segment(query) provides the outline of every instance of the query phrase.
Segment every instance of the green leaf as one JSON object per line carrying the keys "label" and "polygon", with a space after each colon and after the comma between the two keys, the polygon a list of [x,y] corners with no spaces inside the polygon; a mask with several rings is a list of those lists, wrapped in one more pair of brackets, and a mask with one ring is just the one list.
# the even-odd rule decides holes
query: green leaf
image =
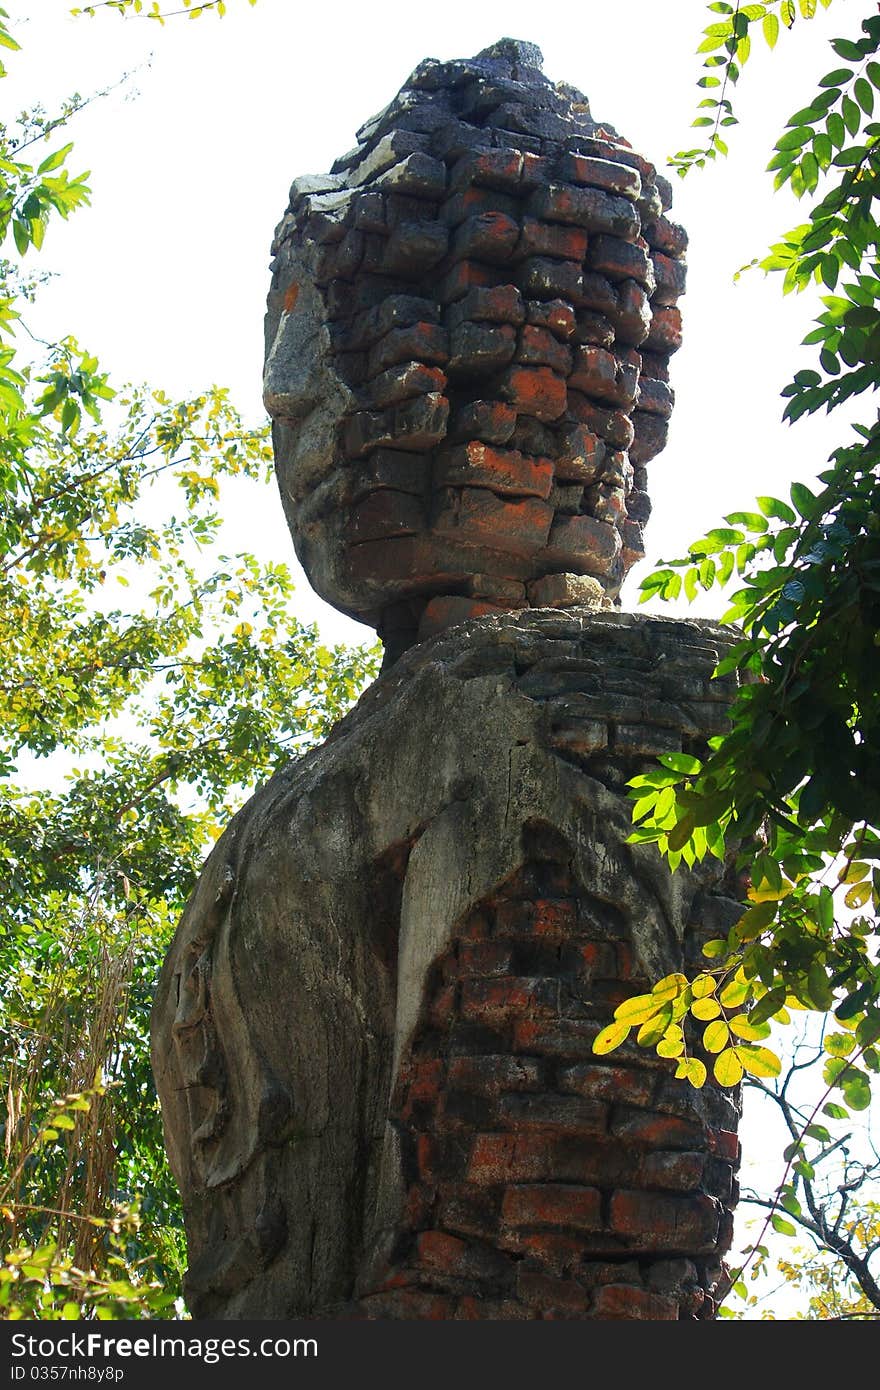
{"label": "green leaf", "polygon": [[766,496],[757,498],[758,505],[765,516],[777,518],[790,523],[794,523],[796,519],[796,514],[785,502],[773,497]]}
{"label": "green leaf", "polygon": [[803,484],[797,482],[792,484],[790,491],[791,499],[801,516],[806,520],[810,520],[816,512],[817,500],[814,494]]}
{"label": "green leaf", "polygon": [[853,75],[852,71],[848,68],[838,68],[825,75],[820,81],[818,85],[823,88],[830,87],[839,87],[848,82],[852,79]]}
{"label": "green leaf", "polygon": [[774,1213],[771,1219],[773,1229],[780,1234],[791,1237],[797,1234],[795,1225],[778,1214]]}

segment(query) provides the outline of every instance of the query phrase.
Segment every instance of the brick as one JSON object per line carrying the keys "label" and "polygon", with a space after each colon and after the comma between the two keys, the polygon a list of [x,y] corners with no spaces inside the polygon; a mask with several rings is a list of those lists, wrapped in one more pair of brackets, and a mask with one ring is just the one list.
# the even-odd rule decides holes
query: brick
{"label": "brick", "polygon": [[665,382],[648,378],[641,376],[639,380],[638,405],[640,410],[661,416],[667,419],[671,416],[674,404],[674,393]]}
{"label": "brick", "polygon": [[448,369],[451,375],[464,373],[471,375],[490,372],[506,366],[514,357],[517,346],[516,330],[511,325],[491,325],[467,322],[463,322],[451,331]]}
{"label": "brick", "polygon": [[665,255],[661,252],[655,251],[652,258],[656,288],[655,301],[662,305],[673,305],[686,290],[687,268],[683,262]]}
{"label": "brick", "polygon": [[504,1249],[526,1257],[528,1261],[528,1267],[538,1272],[548,1270],[559,1276],[582,1268],[585,1250],[585,1235],[575,1236],[554,1232],[524,1232],[509,1227],[500,1235],[498,1243]]}
{"label": "brick", "polygon": [[484,1188],[459,1184],[452,1185],[444,1184],[440,1192],[440,1201],[437,1219],[443,1229],[457,1235],[494,1241],[498,1231],[500,1210],[500,1197]]}
{"label": "brick", "polygon": [[517,249],[519,256],[544,256],[579,263],[583,261],[587,253],[588,236],[582,228],[543,222],[527,217],[523,221]]}
{"label": "brick", "polygon": [[464,298],[449,306],[444,314],[448,327],[453,328],[466,321],[508,324],[517,326],[525,320],[525,308],[520,291],[513,284],[502,284],[486,288],[476,287],[468,291]]}
{"label": "brick", "polygon": [[424,506],[422,500],[410,494],[384,489],[372,493],[351,508],[346,528],[347,536],[353,543],[415,532],[423,529],[425,523]]}
{"label": "brick", "polygon": [[637,410],[633,412],[632,423],[634,435],[630,451],[630,458],[633,464],[644,464],[649,462],[663,450],[667,442],[669,426],[667,420],[659,416]]}
{"label": "brick", "polygon": [[492,264],[502,264],[510,259],[519,241],[520,231],[519,223],[505,213],[484,211],[466,219],[458,225],[453,236],[451,252],[455,258],[472,258]]}
{"label": "brick", "polygon": [[574,365],[570,379],[570,386],[600,400],[626,406],[631,405],[635,399],[638,381],[638,366],[602,348],[583,344],[575,349]]}
{"label": "brick", "polygon": [[500,903],[496,910],[496,931],[498,935],[526,935],[555,940],[560,940],[576,930],[577,920],[575,905],[571,899],[536,898],[532,900],[505,902]]}
{"label": "brick", "polygon": [[508,1126],[535,1128],[550,1128],[559,1133],[574,1133],[587,1137],[598,1137],[606,1132],[607,1107],[600,1102],[579,1096],[546,1094],[542,1095],[529,1095],[511,1094],[501,1098],[498,1111],[500,1122]]}
{"label": "brick", "polygon": [[[446,170],[443,164],[422,151],[416,150],[377,177],[375,183],[385,191],[404,194],[434,202],[441,200],[446,192]],[[412,137],[421,139],[425,137]]]}
{"label": "brick", "polygon": [[591,483],[599,476],[606,459],[606,447],[604,442],[583,424],[565,425],[558,436],[559,443],[555,464],[555,477],[561,481]]}
{"label": "brick", "polygon": [[449,436],[452,441],[467,440],[477,440],[487,444],[502,445],[509,441],[516,427],[517,416],[512,406],[498,401],[477,400],[464,405],[456,410],[450,422]]}
{"label": "brick", "polygon": [[501,614],[506,611],[503,607],[475,599],[458,596],[435,596],[427,603],[418,626],[418,640],[423,641],[457,624],[488,616]]}
{"label": "brick", "polygon": [[406,1088],[407,1102],[435,1102],[439,1095],[440,1088],[444,1081],[445,1063],[441,1058],[411,1058],[406,1067],[405,1075],[401,1079]]}
{"label": "brick", "polygon": [[598,575],[609,574],[621,549],[620,536],[614,527],[588,516],[573,517],[557,517],[552,524],[545,554],[554,566],[571,572]]}
{"label": "brick", "polygon": [[556,1278],[541,1272],[521,1267],[517,1274],[517,1296],[524,1304],[545,1311],[562,1310],[581,1315],[589,1302],[589,1295],[582,1285],[573,1280]]}
{"label": "brick", "polygon": [[592,269],[614,281],[634,279],[652,293],[655,287],[655,274],[646,243],[636,243],[606,235],[601,235],[591,239],[588,256],[588,264]]}
{"label": "brick", "polygon": [[646,236],[650,244],[666,255],[672,257],[680,257],[685,254],[688,244],[688,237],[686,229],[662,215],[646,228]]}
{"label": "brick", "polygon": [[370,382],[365,391],[368,405],[372,408],[385,408],[416,396],[433,392],[442,393],[446,385],[446,374],[438,367],[432,367],[418,361],[410,361],[391,367]]}
{"label": "brick", "polygon": [[503,1091],[529,1092],[538,1090],[543,1080],[543,1066],[538,1060],[512,1056],[508,1054],[490,1055],[485,1056],[452,1058],[449,1063],[449,1085],[491,1096],[498,1096]]}
{"label": "brick", "polygon": [[560,177],[567,182],[595,187],[626,196],[634,201],[641,197],[641,179],[638,172],[625,164],[608,159],[592,157],[576,153],[568,153],[562,157],[559,166]]}
{"label": "brick", "polygon": [[510,608],[522,608],[526,606],[526,589],[523,583],[497,576],[476,573],[467,577],[467,590],[469,595],[486,599]]}
{"label": "brick", "polygon": [[576,328],[576,316],[574,308],[561,298],[547,301],[529,301],[526,307],[526,318],[528,323],[551,332],[562,341],[566,341],[574,335]]}
{"label": "brick", "polygon": [[375,491],[384,488],[410,493],[419,498],[424,497],[429,480],[429,459],[425,454],[380,448],[373,451],[363,461],[352,464],[346,475],[346,500],[350,504]]}
{"label": "brick", "polygon": [[681,313],[676,307],[658,305],[653,310],[651,328],[645,343],[650,350],[672,354],[680,348],[682,341],[682,326]]}
{"label": "brick", "polygon": [[379,268],[385,273],[410,278],[420,278],[440,262],[447,253],[449,240],[449,230],[442,222],[429,221],[400,222],[393,230],[384,247]]}
{"label": "brick", "polygon": [[547,368],[517,367],[507,368],[499,384],[499,394],[521,414],[525,414],[541,421],[556,420],[566,409],[566,382]]}
{"label": "brick", "polygon": [[456,997],[456,991],[454,986],[448,986],[436,992],[429,1005],[428,1016],[431,1026],[437,1028],[447,1028],[452,1019],[455,1011]]}
{"label": "brick", "polygon": [[667,1297],[627,1285],[606,1284],[596,1290],[590,1316],[597,1319],[618,1320],[677,1320],[679,1315],[678,1299]]}
{"label": "brick", "polygon": [[736,1132],[719,1129],[708,1129],[706,1135],[709,1152],[735,1165],[740,1164],[741,1148]]}
{"label": "brick", "polygon": [[537,189],[531,194],[527,204],[528,212],[540,219],[583,227],[589,232],[604,232],[630,239],[638,235],[640,227],[639,213],[627,199],[592,187],[583,188],[565,184],[553,184]]}
{"label": "brick", "polygon": [[522,1227],[547,1226],[597,1232],[602,1229],[602,1196],[598,1189],[557,1183],[538,1185],[509,1186],[505,1191],[501,1215],[505,1225]]}
{"label": "brick", "polygon": [[[578,309],[574,337],[577,342],[583,344],[589,344],[605,348],[611,348],[616,340],[615,328],[609,318],[591,309]],[[644,331],[648,331],[649,323]]]}
{"label": "brick", "polygon": [[610,319],[616,314],[619,308],[619,290],[610,280],[594,271],[585,269],[582,278],[582,289],[580,309],[593,311]]}
{"label": "brick", "polygon": [[460,1004],[462,1018],[466,1020],[495,1019],[506,1019],[515,1014],[533,1017],[554,1017],[559,1010],[559,983],[551,978],[507,976],[502,978],[467,980],[463,983]]}
{"label": "brick", "polygon": [[531,365],[546,365],[562,376],[567,376],[572,368],[572,354],[570,349],[564,345],[549,331],[532,325],[527,325],[520,331],[519,344],[516,353],[516,361]]}
{"label": "brick", "polygon": [[487,488],[442,489],[436,496],[432,527],[436,532],[467,540],[468,544],[481,544],[488,548],[525,556],[532,556],[546,542],[553,514],[548,505],[540,499],[502,500]]}
{"label": "brick", "polygon": [[508,943],[491,941],[471,941],[463,940],[458,946],[457,972],[459,976],[472,975],[476,976],[510,974],[512,966],[512,950]]}
{"label": "brick", "polygon": [[533,607],[566,608],[583,606],[595,610],[601,607],[605,591],[599,582],[591,576],[586,576],[563,573],[546,576],[527,585],[530,604]]}
{"label": "brick", "polygon": [[519,204],[516,198],[499,192],[476,187],[471,187],[455,193],[442,204],[439,210],[439,217],[448,226],[455,227],[470,217],[485,212],[503,212],[513,217],[519,216]]}
{"label": "brick", "polygon": [[571,515],[579,514],[583,511],[584,489],[584,484],[555,482],[548,500],[556,513]]}
{"label": "brick", "polygon": [[610,1206],[610,1224],[613,1231],[625,1237],[631,1248],[642,1251],[676,1250],[692,1254],[709,1253],[715,1250],[719,1236],[720,1206],[706,1195],[679,1196],[631,1191],[616,1191],[612,1196]]}
{"label": "brick", "polygon": [[633,1104],[646,1104],[651,1100],[656,1078],[651,1072],[631,1068],[612,1065],[577,1064],[560,1069],[558,1081],[560,1089],[604,1101],[627,1101]]}
{"label": "brick", "polygon": [[[706,1166],[706,1154],[699,1152],[658,1152],[647,1154],[643,1159],[640,1171],[640,1181],[648,1188],[657,1188],[685,1192],[697,1191],[701,1186]],[[718,1196],[725,1195],[719,1192]]]}
{"label": "brick", "polygon": [[582,270],[579,262],[558,260],[547,257],[534,256],[523,261],[517,270],[517,284],[529,296],[544,299],[560,298],[567,302],[580,303],[582,296]]}
{"label": "brick", "polygon": [[454,1316],[454,1300],[448,1296],[415,1289],[401,1289],[382,1294],[368,1296],[360,1300],[360,1305],[364,1310],[368,1319],[399,1320],[449,1320]]}
{"label": "brick", "polygon": [[474,1136],[466,1174],[467,1181],[482,1185],[494,1185],[548,1178],[553,1174],[556,1150],[550,1137],[543,1134],[480,1133]]}
{"label": "brick", "polygon": [[610,316],[617,342],[627,346],[639,347],[644,343],[650,332],[652,320],[652,307],[645,289],[634,280],[627,280],[620,283],[618,308]]}
{"label": "brick", "polygon": [[389,367],[413,361],[443,365],[448,359],[448,339],[446,331],[438,325],[426,322],[420,322],[415,324],[390,330],[371,350],[368,361],[368,369],[371,376],[377,375]]}
{"label": "brick", "polygon": [[518,190],[522,171],[523,159],[521,152],[510,149],[474,150],[462,156],[453,166],[450,172],[450,189],[456,192],[474,185],[504,192],[514,192]]}
{"label": "brick", "polygon": [[486,288],[499,285],[502,272],[497,269],[472,260],[462,260],[452,267],[448,273],[441,279],[436,288],[437,298],[441,304],[448,305],[464,296],[474,288]]}

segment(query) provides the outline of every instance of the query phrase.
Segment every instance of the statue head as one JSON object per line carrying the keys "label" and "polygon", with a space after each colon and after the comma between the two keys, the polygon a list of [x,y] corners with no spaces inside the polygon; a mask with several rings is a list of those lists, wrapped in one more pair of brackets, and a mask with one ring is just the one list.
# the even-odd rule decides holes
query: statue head
{"label": "statue head", "polygon": [[668,217],[670,185],[608,125],[594,120],[584,94],[542,75],[540,51],[530,44],[504,39],[469,60],[422,62],[389,105],[359,130],[355,147],[326,176],[297,178],[276,237],[266,327],[265,403],[272,417],[277,476],[297,554],[318,594],[342,611],[377,628],[392,658],[414,641],[460,619],[498,610],[555,606],[614,607],[627,571],[643,553],[643,527],[649,515],[646,465],[664,447],[672,405],[667,363],[682,339],[678,299],[684,288],[686,236]]}

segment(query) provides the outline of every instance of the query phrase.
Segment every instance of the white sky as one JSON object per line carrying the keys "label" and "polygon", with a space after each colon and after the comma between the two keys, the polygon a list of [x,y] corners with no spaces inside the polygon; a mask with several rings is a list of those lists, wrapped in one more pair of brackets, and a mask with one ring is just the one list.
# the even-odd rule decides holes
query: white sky
{"label": "white sky", "polygon": [[[549,77],[571,81],[589,95],[594,116],[607,120],[662,169],[667,154],[700,141],[691,129],[700,61],[693,55],[707,17],[703,0],[581,0],[576,4],[447,0],[440,7],[403,0],[302,5],[298,0],[230,0],[226,19],[172,20],[166,27],[109,13],[72,20],[67,0],[4,0],[25,52],[8,56],[7,113],[41,99],[50,110],[75,88],[85,95],[145,63],[132,83],[86,110],[63,138],[76,141],[72,169],[91,169],[92,207],[51,226],[38,265],[59,272],[31,316],[32,326],[48,339],[74,331],[117,382],[144,379],[178,396],[215,382],[226,385],[250,422],[261,420],[262,325],[272,230],[284,211],[291,178],[323,171],[353,144],[356,127],[387,103],[422,57],[467,57],[505,34],[539,43]],[[827,48],[828,37],[852,31],[871,6],[839,3],[781,38],[774,56],[758,40],[735,101],[743,125],[728,132],[731,158],[674,184],[673,216],[690,232],[688,293],[684,301],[685,345],[671,363],[677,399],[668,448],[650,469],[654,514],[647,531],[648,559],[629,579],[623,601],[635,607],[638,579],[657,558],[676,555],[727,511],[749,507],[758,492],[787,496],[791,479],[810,480],[845,434],[838,416],[783,427],[778,392],[799,366],[812,365],[812,350],[798,348],[818,305],[814,295],[781,297],[779,279],[752,272],[734,286],[733,273],[805,215],[790,193],[774,194],[765,166],[788,115],[807,103],[818,79],[838,62]],[[276,494],[251,492],[229,527],[226,543],[271,559],[295,562]],[[297,592],[298,617],[318,621],[327,641],[372,639],[372,632],[336,614],[313,595],[303,577]],[[743,1132],[754,1160],[767,1151],[767,1132],[754,1121]],[[719,614],[727,604],[716,595],[681,613]]]}

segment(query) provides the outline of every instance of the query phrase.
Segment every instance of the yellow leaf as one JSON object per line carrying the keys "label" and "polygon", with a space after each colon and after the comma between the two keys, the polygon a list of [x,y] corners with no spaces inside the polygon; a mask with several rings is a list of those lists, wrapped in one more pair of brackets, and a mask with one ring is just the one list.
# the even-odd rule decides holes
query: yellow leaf
{"label": "yellow leaf", "polygon": [[729,1048],[719,1053],[715,1060],[713,1070],[716,1081],[723,1086],[734,1086],[741,1081],[743,1074],[743,1066],[734,1049]]}
{"label": "yellow leaf", "polygon": [[663,1006],[663,1001],[652,995],[640,995],[624,1001],[615,1009],[614,1017],[617,1022],[626,1024],[630,1026],[647,1021],[660,1011]]}
{"label": "yellow leaf", "polygon": [[729,1030],[727,1024],[722,1019],[708,1024],[703,1035],[703,1044],[707,1051],[714,1053],[719,1053],[727,1046],[729,1039]]}
{"label": "yellow leaf", "polygon": [[774,1077],[780,1074],[781,1068],[780,1059],[770,1049],[759,1047],[737,1047],[736,1052],[742,1067],[751,1074],[760,1078]]}
{"label": "yellow leaf", "polygon": [[593,1053],[603,1055],[616,1049],[627,1037],[630,1031],[630,1025],[626,1023],[614,1023],[602,1029],[593,1042]]}
{"label": "yellow leaf", "polygon": [[691,1006],[691,1012],[694,1017],[700,1020],[707,1021],[718,1017],[721,1012],[721,1008],[717,1000],[713,998],[704,997],[696,1000]]}

